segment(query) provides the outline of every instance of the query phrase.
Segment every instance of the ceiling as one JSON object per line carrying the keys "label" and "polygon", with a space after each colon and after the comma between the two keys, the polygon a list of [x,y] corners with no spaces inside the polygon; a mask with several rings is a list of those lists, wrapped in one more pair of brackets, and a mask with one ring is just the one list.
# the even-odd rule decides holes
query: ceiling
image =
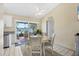
{"label": "ceiling", "polygon": [[32,17],[39,18],[39,19],[43,17],[47,14],[54,8],[59,4],[57,3],[6,3],[2,4],[4,5],[5,12],[14,14],[22,16],[27,16]]}

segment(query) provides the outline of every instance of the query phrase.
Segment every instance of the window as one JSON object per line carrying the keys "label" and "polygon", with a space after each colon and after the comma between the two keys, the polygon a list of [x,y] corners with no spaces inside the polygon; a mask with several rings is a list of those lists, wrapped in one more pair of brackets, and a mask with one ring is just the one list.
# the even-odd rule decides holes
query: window
{"label": "window", "polygon": [[24,44],[28,43],[28,38],[29,40],[28,36],[31,34],[29,33],[33,34],[34,34],[34,33],[37,28],[37,24],[35,23],[31,23],[19,21],[17,21],[16,24],[16,37],[17,41],[16,45],[17,47],[17,44]]}
{"label": "window", "polygon": [[37,27],[37,24],[33,23],[29,23],[29,33],[33,33],[32,34],[36,31]]}
{"label": "window", "polygon": [[24,33],[22,34],[28,33],[28,23],[26,22],[17,22],[16,25],[16,33],[18,37],[20,33]]}
{"label": "window", "polygon": [[20,33],[25,34],[29,34],[27,33],[31,34],[35,34],[34,33],[37,29],[37,24],[35,23],[21,22],[16,22],[16,34],[18,38],[19,34],[22,34]]}

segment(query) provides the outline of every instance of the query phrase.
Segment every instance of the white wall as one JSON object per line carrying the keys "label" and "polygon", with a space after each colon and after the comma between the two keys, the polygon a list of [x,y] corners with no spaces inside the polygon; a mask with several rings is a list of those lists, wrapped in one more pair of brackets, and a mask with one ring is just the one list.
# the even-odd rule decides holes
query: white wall
{"label": "white wall", "polygon": [[3,35],[4,25],[3,20],[0,19],[0,56],[3,55],[3,43],[4,45],[3,40]]}
{"label": "white wall", "polygon": [[3,5],[4,4],[0,3],[0,56],[3,55],[4,50],[3,49],[3,43],[4,45],[3,40],[3,35],[4,27],[3,16],[4,10],[3,9]]}
{"label": "white wall", "polygon": [[68,3],[66,4],[61,4],[59,5],[54,9],[47,15],[42,19],[42,31],[45,32],[46,32],[46,22],[48,19],[48,17],[53,17],[54,22],[55,20],[54,28],[56,35],[55,40],[55,44],[58,44],[70,49],[74,50],[75,48],[75,36],[74,36],[78,31],[79,33],[79,22],[76,20],[78,19],[77,16],[76,7],[77,9],[77,4],[71,4],[73,3],[69,4]]}

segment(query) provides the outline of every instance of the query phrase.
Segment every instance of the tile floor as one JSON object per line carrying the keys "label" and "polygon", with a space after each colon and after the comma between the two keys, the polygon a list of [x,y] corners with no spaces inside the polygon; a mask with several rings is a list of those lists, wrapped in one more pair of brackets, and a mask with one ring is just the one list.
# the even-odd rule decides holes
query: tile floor
{"label": "tile floor", "polygon": [[[22,46],[18,46],[14,47],[16,46],[11,46],[10,48],[4,49],[4,56],[29,56],[30,55],[28,49],[29,51],[28,46],[24,45],[20,45]],[[54,50],[53,55],[50,50],[46,50],[46,56],[70,56],[74,54],[74,51],[68,49],[59,45],[54,45]]]}

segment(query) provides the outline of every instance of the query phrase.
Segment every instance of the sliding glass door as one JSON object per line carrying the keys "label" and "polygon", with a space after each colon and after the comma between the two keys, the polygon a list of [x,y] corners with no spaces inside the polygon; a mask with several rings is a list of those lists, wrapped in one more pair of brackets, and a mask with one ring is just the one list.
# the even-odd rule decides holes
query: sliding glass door
{"label": "sliding glass door", "polygon": [[34,34],[37,29],[37,24],[33,23],[29,23],[29,35],[32,34]]}
{"label": "sliding glass door", "polygon": [[20,44],[25,44],[28,40],[28,36],[33,35],[37,28],[37,24],[36,23],[32,23],[28,22],[30,23],[26,22],[17,21],[16,24],[16,33],[17,43]]}
{"label": "sliding glass door", "polygon": [[26,43],[26,42],[28,39],[28,27],[29,29],[28,24],[27,22],[16,22],[16,33],[18,44],[22,44]]}

